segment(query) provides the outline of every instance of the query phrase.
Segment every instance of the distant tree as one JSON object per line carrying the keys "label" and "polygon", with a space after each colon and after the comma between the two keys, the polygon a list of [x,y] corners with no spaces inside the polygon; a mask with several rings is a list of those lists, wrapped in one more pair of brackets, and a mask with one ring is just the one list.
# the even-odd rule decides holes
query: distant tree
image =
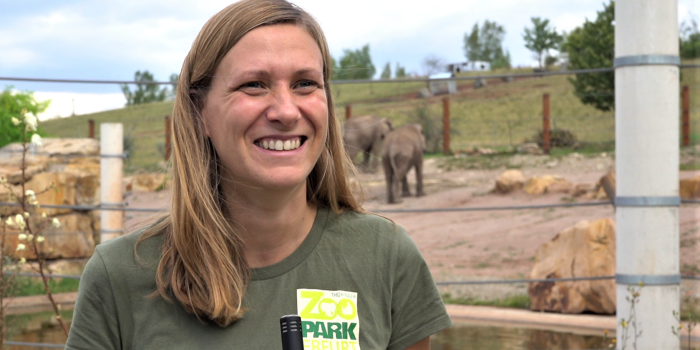
{"label": "distant tree", "polygon": [[[614,0],[604,6],[603,11],[597,12],[597,19],[593,22],[586,20],[583,26],[575,28],[566,38],[565,44],[562,46],[562,50],[568,53],[570,69],[608,68],[613,66],[614,58]],[[608,111],[614,109],[615,103],[614,97],[615,81],[613,72],[604,72],[606,73],[578,74],[569,80],[574,87],[576,93],[582,103],[591,105],[602,111]]]}
{"label": "distant tree", "polygon": [[177,83],[179,79],[179,75],[175,73],[174,73],[172,74],[171,74],[169,79],[171,83],[171,89],[169,95],[170,95],[169,98],[171,99],[175,99],[177,90]]}
{"label": "distant tree", "polygon": [[497,68],[510,67],[510,54],[504,50],[502,45],[505,35],[505,28],[494,21],[485,20],[480,29],[478,22],[474,24],[471,33],[464,35],[464,44],[463,48],[465,53],[465,57],[470,61],[483,61],[490,62],[493,68]]}
{"label": "distant tree", "polygon": [[391,77],[391,69],[390,64],[391,63],[387,62],[384,67],[381,74],[381,79],[390,79]]}
{"label": "distant tree", "polygon": [[134,76],[134,81],[136,81],[136,89],[132,92],[129,88],[129,84],[120,84],[123,92],[127,101],[126,105],[128,106],[165,100],[169,93],[168,88],[164,87],[162,88],[155,84],[143,84],[148,83],[155,82],[153,75],[146,70],[142,72],[138,70]]}
{"label": "distant tree", "polygon": [[[51,102],[50,100],[38,102],[34,99],[33,92],[27,91],[21,92],[12,90],[13,86],[7,86],[0,94],[0,148],[6,145],[14,142],[18,142],[22,140],[21,130],[14,125],[12,118],[21,119],[23,109],[28,113],[32,114],[36,117],[47,109]],[[44,137],[44,134],[39,128],[38,133]]]}
{"label": "distant tree", "polygon": [[434,55],[427,55],[423,60],[421,64],[424,74],[427,76],[443,71],[445,66],[443,59]]}
{"label": "distant tree", "polygon": [[550,49],[558,48],[562,38],[556,31],[554,27],[550,27],[548,19],[542,19],[538,17],[532,17],[531,19],[533,26],[532,28],[525,27],[523,37],[526,43],[525,47],[532,51],[537,59],[540,68],[542,68],[544,62],[544,58],[547,57]]}
{"label": "distant tree", "polygon": [[395,72],[395,78],[403,78],[407,76],[406,72],[405,67],[400,66],[400,65],[397,61]]}
{"label": "distant tree", "polygon": [[371,79],[377,71],[371,60],[369,44],[365,44],[361,49],[351,50],[345,48],[344,53],[339,62],[339,68],[336,76],[338,80],[359,79]]}
{"label": "distant tree", "polygon": [[680,32],[679,44],[681,58],[691,59],[700,57],[700,31],[698,27],[698,21],[696,16],[691,16],[690,24],[684,21],[681,25],[679,32]]}

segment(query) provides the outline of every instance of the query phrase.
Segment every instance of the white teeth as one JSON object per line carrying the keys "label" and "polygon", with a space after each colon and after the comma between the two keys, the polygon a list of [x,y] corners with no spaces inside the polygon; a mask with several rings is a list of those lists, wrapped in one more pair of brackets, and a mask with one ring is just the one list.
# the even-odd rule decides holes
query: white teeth
{"label": "white teeth", "polygon": [[284,140],[286,141],[278,140],[263,140],[255,144],[264,149],[283,151],[293,150],[299,148],[301,145],[301,140],[299,138],[292,140]]}

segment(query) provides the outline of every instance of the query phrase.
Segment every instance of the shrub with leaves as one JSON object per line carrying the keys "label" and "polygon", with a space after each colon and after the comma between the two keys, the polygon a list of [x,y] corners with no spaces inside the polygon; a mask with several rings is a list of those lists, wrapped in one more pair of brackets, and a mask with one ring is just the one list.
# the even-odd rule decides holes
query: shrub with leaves
{"label": "shrub with leaves", "polygon": [[[561,148],[570,147],[574,146],[577,142],[577,138],[570,130],[564,129],[551,129],[550,132],[550,147],[557,147]],[[543,131],[539,131],[534,140],[540,147],[543,147]]]}

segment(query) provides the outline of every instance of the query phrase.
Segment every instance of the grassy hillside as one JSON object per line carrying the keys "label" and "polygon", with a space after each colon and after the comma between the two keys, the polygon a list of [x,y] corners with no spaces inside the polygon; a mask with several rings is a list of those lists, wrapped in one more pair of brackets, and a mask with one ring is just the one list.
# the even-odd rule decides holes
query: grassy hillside
{"label": "grassy hillside", "polygon": [[[473,81],[458,81],[458,93],[450,96],[451,131],[451,144],[453,151],[473,146],[500,147],[516,145],[533,138],[542,127],[542,94],[550,93],[551,126],[570,130],[584,143],[612,144],[614,137],[614,112],[600,112],[592,107],[583,105],[573,93],[573,87],[567,80],[569,76],[552,76],[540,78],[524,78],[507,83],[500,80],[488,80],[488,87],[473,89]],[[351,104],[353,116],[373,114],[391,119],[396,126],[409,122],[421,122],[428,133],[441,134],[443,95],[424,99],[418,98],[418,91],[427,85],[421,82],[397,82],[395,83],[377,83],[334,85],[332,91],[337,115],[341,121],[345,119],[345,104]],[[96,120],[96,133],[99,138],[99,124],[105,122],[119,122],[124,124],[125,133],[134,139],[133,155],[126,167],[127,172],[143,169],[156,170],[162,165],[164,136],[164,116],[169,115],[173,106],[173,102],[161,102],[43,122],[42,127],[52,137],[86,137],[88,133],[88,119]],[[694,142],[700,142],[700,68],[694,69],[684,69],[681,75],[682,85],[689,85],[691,89],[691,126]],[[436,137],[432,143],[439,148],[440,140]]]}

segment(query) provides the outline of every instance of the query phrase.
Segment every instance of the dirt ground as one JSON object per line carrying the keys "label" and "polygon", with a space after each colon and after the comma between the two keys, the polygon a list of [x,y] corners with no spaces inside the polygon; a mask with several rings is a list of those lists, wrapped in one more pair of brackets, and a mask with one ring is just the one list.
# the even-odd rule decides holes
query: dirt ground
{"label": "dirt ground", "polygon": [[[535,251],[542,244],[550,240],[559,232],[581,221],[616,217],[612,205],[568,208],[434,213],[381,213],[402,225],[417,244],[437,281],[449,281],[475,279],[523,278],[528,276],[533,264]],[[426,159],[424,172],[426,197],[408,197],[400,204],[388,205],[386,199],[384,177],[380,169],[376,174],[360,174],[365,196],[364,207],[371,211],[389,209],[424,208],[486,207],[563,203],[572,202],[592,202],[597,200],[569,197],[563,194],[529,195],[523,192],[505,195],[491,193],[496,178],[508,168],[518,168],[526,177],[549,174],[562,176],[570,182],[595,184],[598,179],[614,167],[614,157],[608,154],[581,155],[575,153],[559,158],[531,155],[519,155],[479,160],[472,156]],[[700,250],[697,244],[700,238],[700,205],[683,205],[680,210],[681,240],[681,273],[700,275]],[[449,293],[453,296],[481,298],[501,298],[509,295],[526,293],[526,284],[520,285],[490,285],[441,287],[443,293]],[[137,193],[127,197],[131,207],[143,207],[162,208],[167,206],[169,193],[165,191],[158,193]],[[143,221],[151,214],[127,213],[127,227]],[[680,179],[700,175],[700,171],[681,171]],[[409,173],[410,190],[415,194],[414,173]],[[463,164],[471,164],[472,169],[463,169]]]}

